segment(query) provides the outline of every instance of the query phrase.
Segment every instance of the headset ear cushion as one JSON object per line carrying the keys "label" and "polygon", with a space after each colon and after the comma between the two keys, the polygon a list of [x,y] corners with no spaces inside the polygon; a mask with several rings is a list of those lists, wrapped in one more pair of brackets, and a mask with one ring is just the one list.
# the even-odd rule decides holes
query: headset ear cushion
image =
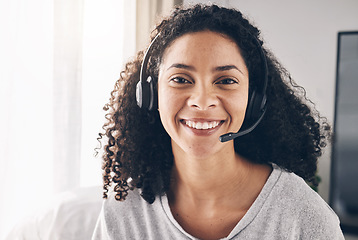
{"label": "headset ear cushion", "polygon": [[254,120],[253,115],[253,109],[255,104],[254,104],[256,92],[254,89],[254,92],[253,90],[247,106],[245,117],[245,121],[246,123],[250,123]]}
{"label": "headset ear cushion", "polygon": [[149,109],[151,100],[151,95],[150,86],[151,78],[149,75],[145,82],[143,82],[142,87],[142,92],[143,104],[143,108],[145,109]]}
{"label": "headset ear cushion", "polygon": [[149,77],[144,82],[140,81],[137,83],[136,88],[136,98],[137,104],[140,108],[144,109],[151,110],[155,108],[156,103],[154,82],[151,76],[147,76]]}
{"label": "headset ear cushion", "polygon": [[259,93],[255,90],[252,93],[246,112],[245,120],[249,123],[256,122],[257,120],[261,118],[265,111],[266,105],[266,96]]}
{"label": "headset ear cushion", "polygon": [[154,79],[150,76],[149,75],[147,79],[148,87],[148,97],[147,95],[148,100],[148,104],[147,109],[149,110],[153,110],[155,106],[154,105],[154,101],[156,98],[154,88],[155,90],[154,83]]}
{"label": "headset ear cushion", "polygon": [[137,83],[136,90],[136,96],[137,104],[140,108],[144,109],[148,109],[150,101],[150,87],[148,82],[146,81],[140,81]]}
{"label": "headset ear cushion", "polygon": [[157,79],[153,78],[151,78],[150,85],[150,103],[149,110],[154,110],[158,109],[158,101],[157,84],[158,83]]}
{"label": "headset ear cushion", "polygon": [[261,119],[262,114],[264,114],[266,105],[266,96],[261,94],[262,93],[255,93],[255,98],[253,99],[253,103],[251,116],[254,121],[257,121],[260,117]]}

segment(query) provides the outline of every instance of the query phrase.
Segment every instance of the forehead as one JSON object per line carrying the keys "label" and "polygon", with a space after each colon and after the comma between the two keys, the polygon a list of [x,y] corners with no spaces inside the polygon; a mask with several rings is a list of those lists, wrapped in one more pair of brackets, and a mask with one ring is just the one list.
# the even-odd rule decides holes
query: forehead
{"label": "forehead", "polygon": [[211,65],[220,65],[233,64],[246,65],[240,52],[240,50],[236,42],[226,35],[220,33],[209,31],[202,31],[200,32],[186,33],[173,41],[165,50],[162,57],[161,66],[176,63],[187,63],[195,65],[196,64],[203,63]]}

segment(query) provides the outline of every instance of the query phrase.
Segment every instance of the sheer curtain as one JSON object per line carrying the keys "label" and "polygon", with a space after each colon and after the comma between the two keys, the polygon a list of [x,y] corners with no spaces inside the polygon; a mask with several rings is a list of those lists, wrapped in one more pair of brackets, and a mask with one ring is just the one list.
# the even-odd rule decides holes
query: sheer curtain
{"label": "sheer curtain", "polygon": [[0,153],[0,240],[4,237],[11,228],[22,219],[42,209],[57,193],[81,187],[101,184],[100,158],[93,157],[94,149],[97,145],[96,137],[104,120],[103,106],[107,101],[115,82],[119,75],[125,60],[135,52],[135,1],[115,0],[100,1],[92,0],[36,0],[32,1],[20,0],[4,1],[0,0],[0,31],[2,36],[0,40],[0,130],[1,134]]}
{"label": "sheer curtain", "polygon": [[142,49],[148,44],[148,37],[155,24],[156,16],[168,12],[176,4],[181,4],[181,0],[108,0],[104,1],[92,0],[14,0],[8,1],[0,0],[0,31],[2,35],[0,42],[0,133],[0,239],[6,236],[9,231],[26,217],[30,217],[43,209],[58,193],[101,184],[101,158],[94,158],[94,149],[98,146],[97,137],[104,120],[103,106],[108,100],[112,89],[125,63],[137,50]]}
{"label": "sheer curtain", "polygon": [[[54,31],[53,24],[53,2],[45,0],[27,1],[16,0],[12,1],[0,1],[0,31],[2,36],[0,40],[0,129],[1,134],[0,155],[0,239],[9,228],[23,215],[40,206],[47,201],[53,192],[54,181],[53,176],[53,97],[53,35]],[[42,6],[39,10],[36,6]]]}

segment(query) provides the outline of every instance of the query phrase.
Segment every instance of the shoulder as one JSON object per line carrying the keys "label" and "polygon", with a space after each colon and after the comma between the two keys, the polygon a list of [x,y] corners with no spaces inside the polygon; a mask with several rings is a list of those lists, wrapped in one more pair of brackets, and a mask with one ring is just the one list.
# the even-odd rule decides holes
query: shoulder
{"label": "shoulder", "polygon": [[[121,239],[179,239],[183,235],[170,221],[163,208],[160,196],[157,196],[154,203],[150,204],[142,198],[138,189],[129,191],[129,193],[125,201],[117,201],[114,197],[116,193],[110,193],[108,199],[104,200],[101,213],[96,226],[92,239],[118,239],[118,236],[121,236]],[[173,238],[177,235],[179,238]]]}
{"label": "shoulder", "polygon": [[290,173],[280,169],[277,170],[282,172],[276,184],[272,191],[275,203],[278,209],[282,209],[282,214],[293,224],[296,231],[300,232],[300,236],[314,236],[318,237],[331,236],[341,236],[341,231],[339,225],[339,220],[336,214],[327,203],[323,200],[319,194],[310,188],[302,178],[293,173]]}
{"label": "shoulder", "polygon": [[[144,200],[142,200],[138,190],[129,191],[127,198],[123,201],[117,201],[115,198],[115,192],[111,192],[108,194],[108,198],[103,201],[102,208],[99,218],[96,225],[92,239],[116,239],[116,236],[121,236],[125,237],[128,235],[133,234],[131,230],[137,223],[143,219],[142,215],[142,210],[140,206]],[[133,235],[139,239],[140,236]]]}
{"label": "shoulder", "polygon": [[107,199],[103,201],[103,213],[105,218],[110,221],[116,222],[125,221],[129,221],[133,218],[135,218],[142,213],[143,209],[152,207],[140,196],[140,193],[138,189],[134,189],[133,191],[129,191],[127,196],[124,201],[119,201],[115,199],[115,192],[110,192]]}
{"label": "shoulder", "polygon": [[115,235],[119,233],[124,234],[128,234],[125,236],[137,236],[138,240],[139,239],[143,238],[136,234],[142,234],[141,229],[143,227],[154,226],[155,229],[163,218],[163,213],[160,201],[159,195],[154,202],[155,203],[150,204],[141,197],[139,188],[132,191],[128,191],[128,195],[124,201],[117,201],[115,198],[115,193],[109,193],[108,199],[104,200],[102,208],[102,220],[106,225],[108,230],[111,234]]}
{"label": "shoulder", "polygon": [[275,192],[280,195],[283,200],[288,203],[294,204],[295,208],[299,211],[300,209],[305,210],[302,214],[305,213],[309,213],[309,210],[319,213],[323,213],[329,215],[338,219],[333,211],[327,203],[323,200],[321,196],[310,187],[308,185],[303,179],[295,174],[281,169],[282,173],[276,184],[275,188]]}

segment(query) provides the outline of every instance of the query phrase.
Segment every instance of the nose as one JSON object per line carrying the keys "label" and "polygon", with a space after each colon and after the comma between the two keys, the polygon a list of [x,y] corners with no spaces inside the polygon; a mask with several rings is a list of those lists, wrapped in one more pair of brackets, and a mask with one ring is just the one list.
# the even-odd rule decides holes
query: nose
{"label": "nose", "polygon": [[196,86],[188,100],[188,105],[199,110],[207,110],[216,107],[218,104],[219,100],[217,95],[211,87],[207,86]]}

